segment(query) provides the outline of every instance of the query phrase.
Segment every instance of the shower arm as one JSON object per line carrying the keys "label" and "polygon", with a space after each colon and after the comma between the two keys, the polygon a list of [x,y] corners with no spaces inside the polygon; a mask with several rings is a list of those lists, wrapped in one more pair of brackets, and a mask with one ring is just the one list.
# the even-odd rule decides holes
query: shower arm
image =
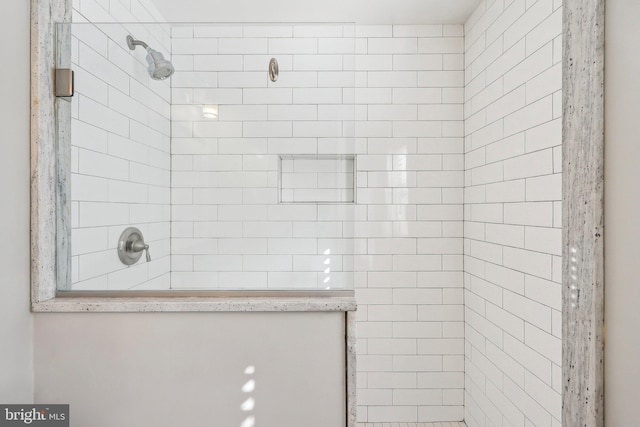
{"label": "shower arm", "polygon": [[139,40],[135,40],[131,35],[128,35],[126,39],[127,43],[128,46],[130,50],[135,50],[136,46],[141,46],[145,49],[148,49],[148,45],[144,42]]}
{"label": "shower arm", "polygon": [[126,42],[130,50],[134,51],[137,46],[142,46],[147,51],[146,60],[148,64],[147,70],[151,78],[155,80],[163,80],[171,76],[176,70],[169,60],[165,59],[161,53],[149,47],[148,44],[140,40],[135,40],[131,35],[127,35]]}

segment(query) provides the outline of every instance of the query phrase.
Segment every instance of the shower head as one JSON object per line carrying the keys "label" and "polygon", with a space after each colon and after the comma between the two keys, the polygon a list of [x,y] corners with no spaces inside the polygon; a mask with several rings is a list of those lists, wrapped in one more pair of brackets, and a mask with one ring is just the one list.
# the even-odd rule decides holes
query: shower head
{"label": "shower head", "polygon": [[133,39],[129,34],[127,37],[127,44],[130,49],[133,50],[139,45],[147,50],[147,54],[146,58],[148,65],[148,72],[152,79],[159,80],[163,80],[171,76],[175,70],[171,62],[164,58],[164,56],[159,52],[149,47],[145,42]]}
{"label": "shower head", "polygon": [[153,79],[159,80],[163,80],[169,77],[173,74],[175,70],[171,62],[165,59],[163,55],[159,52],[151,48],[147,48],[147,54],[146,59],[148,63],[148,71],[150,75]]}

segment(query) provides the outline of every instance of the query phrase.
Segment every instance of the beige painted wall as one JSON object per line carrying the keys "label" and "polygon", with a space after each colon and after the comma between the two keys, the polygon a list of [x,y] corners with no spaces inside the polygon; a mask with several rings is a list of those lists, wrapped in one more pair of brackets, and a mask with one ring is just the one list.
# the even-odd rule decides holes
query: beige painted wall
{"label": "beige painted wall", "polygon": [[0,402],[28,403],[32,401],[32,317],[29,311],[29,194],[29,103],[30,58],[29,31],[29,0],[3,0],[1,8],[3,22],[0,26],[0,55],[3,64],[0,82],[0,93],[2,97],[0,104]]}
{"label": "beige painted wall", "polygon": [[640,426],[640,413],[637,408],[640,379],[640,136],[640,26],[638,22],[640,15],[640,3],[636,0],[606,0],[606,45],[605,118],[606,137],[605,144],[605,320],[607,328],[605,350],[605,414],[607,426]]}
{"label": "beige painted wall", "polygon": [[[152,426],[156,427],[205,426],[241,427],[248,416],[254,415],[256,427],[337,427],[345,425],[345,366],[344,313],[217,313],[49,314],[35,315],[35,401],[71,404],[72,427]],[[243,412],[240,405],[250,397],[255,398],[255,410]],[[248,393],[241,389],[251,379],[255,380],[255,391]],[[255,366],[255,374],[244,374],[248,366]]]}

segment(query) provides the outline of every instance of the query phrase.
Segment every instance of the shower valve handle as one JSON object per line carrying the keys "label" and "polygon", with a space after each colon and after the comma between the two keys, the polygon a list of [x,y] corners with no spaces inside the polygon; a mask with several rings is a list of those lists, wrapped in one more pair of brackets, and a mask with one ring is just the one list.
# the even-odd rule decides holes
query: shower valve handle
{"label": "shower valve handle", "polygon": [[132,251],[134,252],[138,252],[145,251],[146,253],[146,261],[150,263],[151,259],[149,251],[149,245],[144,243],[144,241],[137,240],[139,241],[134,242],[132,246]]}

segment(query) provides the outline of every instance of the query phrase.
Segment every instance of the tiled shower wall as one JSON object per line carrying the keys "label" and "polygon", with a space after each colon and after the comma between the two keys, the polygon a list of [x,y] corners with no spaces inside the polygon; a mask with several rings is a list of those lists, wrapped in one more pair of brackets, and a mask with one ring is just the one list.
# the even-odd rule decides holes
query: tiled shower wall
{"label": "tiled shower wall", "polygon": [[358,404],[358,421],[363,422],[418,422],[463,420],[464,355],[463,286],[463,31],[462,26],[424,26],[356,26],[356,92],[358,168],[358,205],[365,211],[355,224],[355,236],[367,241],[356,261]]}
{"label": "tiled shower wall", "polygon": [[561,415],[561,118],[562,9],[560,0],[514,1],[484,0],[465,25],[466,80],[465,101],[465,313],[466,373],[465,420],[470,427],[511,425],[544,427],[560,425]]}
{"label": "tiled shower wall", "polygon": [[[462,288],[463,216],[463,26],[356,26],[354,59],[353,35],[347,26],[177,27],[172,28],[174,60],[179,71],[173,79],[173,192],[172,287],[323,287],[324,250],[331,249],[332,287],[349,287],[355,282],[358,305],[358,418],[368,422],[461,420],[463,416],[464,355]],[[356,205],[278,205],[278,155],[329,155],[357,153]],[[267,81],[266,68],[271,55],[280,61],[280,79],[275,83]],[[203,118],[204,106],[218,106],[218,120]],[[356,270],[354,281],[348,274],[334,274]],[[294,180],[300,190],[307,184]]]}
{"label": "tiled shower wall", "polygon": [[[463,419],[463,404],[468,425],[558,425],[560,396],[560,23],[560,1],[484,1],[466,24],[466,49],[462,26],[356,26],[355,33],[343,26],[174,27],[162,34],[146,33],[143,27],[104,26],[101,33],[85,27],[72,52],[79,96],[74,97],[73,148],[74,287],[84,289],[145,286],[157,289],[169,287],[169,231],[172,227],[172,287],[326,287],[325,251],[330,248],[332,287],[348,287],[355,282],[358,305],[358,419],[362,422],[420,422]],[[278,204],[280,155],[335,155],[356,153],[356,205]],[[148,3],[82,0],[75,3],[75,21],[161,21]],[[149,80],[142,49],[130,54],[123,39],[130,30],[167,54],[173,50],[177,73],[168,83]],[[130,223],[140,227],[151,244],[152,262],[125,269],[113,255],[118,235]],[[281,76],[277,84],[266,81],[266,66],[271,55],[280,61]],[[217,105],[218,120],[202,120],[203,105]],[[303,169],[298,172],[311,175],[320,171]],[[465,286],[466,332],[463,299],[463,282]],[[170,172],[173,177],[170,213]],[[466,401],[464,396],[466,343]]]}
{"label": "tiled shower wall", "polygon": [[[366,216],[365,207],[340,203],[353,200],[354,43],[354,25],[205,25],[172,27],[172,47],[177,71],[172,80],[172,288],[249,288],[256,289],[353,288],[353,254],[356,246],[365,251],[366,240],[353,238],[354,215]],[[278,60],[280,73],[276,82],[270,81],[267,73],[270,57]],[[218,118],[205,117],[206,108],[217,110]],[[350,158],[335,157],[343,154],[351,154]]]}
{"label": "tiled shower wall", "polygon": [[[145,50],[140,47],[133,53],[128,49],[125,38],[129,33],[166,54],[171,53],[169,26],[130,24],[134,22],[162,22],[162,18],[150,1],[74,0],[71,53],[72,64],[75,74],[76,94],[72,99],[72,254],[73,290],[98,289],[105,290],[141,288],[165,289],[169,287],[170,177],[170,83],[151,80],[146,71]],[[152,260],[127,267],[120,262],[115,251],[120,233],[128,226],[139,227],[149,245]],[[91,24],[86,21],[108,24]]]}

